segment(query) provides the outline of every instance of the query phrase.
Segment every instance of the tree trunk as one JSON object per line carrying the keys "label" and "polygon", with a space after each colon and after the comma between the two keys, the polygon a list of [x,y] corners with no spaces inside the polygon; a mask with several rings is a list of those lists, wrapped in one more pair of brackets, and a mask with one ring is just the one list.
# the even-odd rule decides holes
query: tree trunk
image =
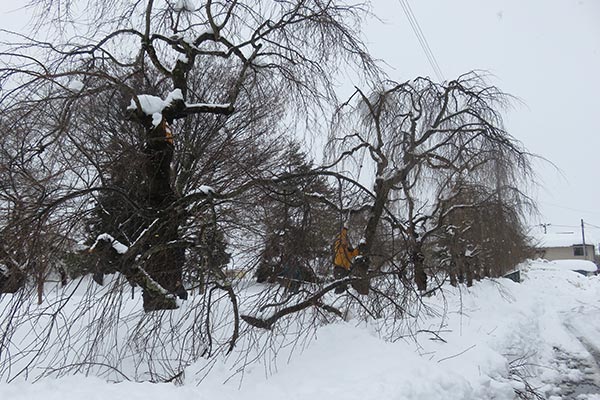
{"label": "tree trunk", "polygon": [[38,271],[36,278],[37,299],[37,304],[40,305],[42,304],[43,300],[44,285],[45,277],[43,273],[44,272]]}
{"label": "tree trunk", "polygon": [[166,214],[168,207],[176,200],[176,196],[171,186],[171,162],[173,158],[173,148],[172,137],[165,119],[158,126],[149,130],[144,151],[146,159],[145,168],[147,207],[154,212],[156,217],[163,221],[158,230],[150,239],[148,244],[149,248],[163,248],[149,258],[143,268],[150,278],[160,285],[169,294],[161,293],[144,286],[143,297],[145,311],[148,311],[177,308],[173,295],[182,289],[182,276],[184,260],[184,250],[180,248],[169,246],[169,243],[179,240],[179,228],[182,217],[177,214],[175,209]]}
{"label": "tree trunk", "polygon": [[450,283],[453,287],[457,287],[458,285],[458,280],[456,271],[457,269],[456,265],[452,262],[451,262],[448,268],[448,272],[450,281]]}
{"label": "tree trunk", "polygon": [[5,272],[0,271],[0,294],[7,293],[15,293],[25,285],[26,278],[24,273],[20,269],[9,262],[6,262],[7,271]]}
{"label": "tree trunk", "polygon": [[415,276],[414,275],[415,282],[419,291],[424,292],[427,290],[427,276],[425,272],[424,263],[424,257],[422,253],[418,247],[413,253],[412,258],[414,268],[414,272]]}
{"label": "tree trunk", "polygon": [[377,228],[382,215],[385,209],[385,206],[388,200],[388,197],[391,186],[389,182],[379,178],[376,182],[374,190],[375,194],[375,201],[371,209],[368,221],[364,233],[365,244],[360,248],[366,258],[370,255],[376,234]]}
{"label": "tree trunk", "polygon": [[473,286],[473,280],[474,276],[472,268],[472,264],[470,259],[466,259],[465,261],[466,277],[467,286],[469,287]]}

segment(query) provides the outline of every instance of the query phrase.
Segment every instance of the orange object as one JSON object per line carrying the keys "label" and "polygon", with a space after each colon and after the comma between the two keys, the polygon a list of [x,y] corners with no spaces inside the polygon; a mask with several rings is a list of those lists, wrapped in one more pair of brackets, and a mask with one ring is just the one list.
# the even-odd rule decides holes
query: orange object
{"label": "orange object", "polygon": [[334,261],[334,265],[349,270],[351,265],[352,259],[359,254],[359,249],[350,249],[347,236],[347,229],[348,228],[344,227],[335,242],[334,245],[335,256]]}
{"label": "orange object", "polygon": [[163,121],[164,126],[165,137],[165,141],[170,144],[173,145],[174,141],[172,132],[170,128],[170,127],[166,121]]}

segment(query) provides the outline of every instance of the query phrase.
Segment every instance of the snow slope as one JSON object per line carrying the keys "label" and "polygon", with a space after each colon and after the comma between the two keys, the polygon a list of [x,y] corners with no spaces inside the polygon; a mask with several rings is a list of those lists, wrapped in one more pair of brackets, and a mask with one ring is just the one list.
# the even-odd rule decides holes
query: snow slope
{"label": "snow slope", "polygon": [[584,390],[570,395],[567,386],[579,385],[590,393],[598,389],[588,383],[599,377],[594,357],[600,354],[600,278],[590,278],[537,261],[522,266],[522,284],[517,284],[505,279],[483,281],[470,288],[447,288],[443,293],[424,299],[418,325],[411,325],[411,333],[393,343],[379,339],[389,325],[379,320],[359,321],[352,319],[322,327],[301,352],[296,352],[291,358],[281,357],[277,360],[260,360],[247,368],[242,376],[236,374],[232,380],[231,359],[213,366],[210,374],[199,384],[201,365],[189,367],[182,385],[122,382],[114,384],[90,377],[72,377],[60,379],[44,379],[35,383],[20,381],[0,384],[0,399],[22,400],[26,399],[63,400],[79,399],[144,400],[193,398],[198,400],[253,399],[270,400],[293,399],[358,399],[362,400],[403,399],[514,399],[516,390],[524,390],[520,377],[527,376],[528,381],[546,398],[600,399]]}

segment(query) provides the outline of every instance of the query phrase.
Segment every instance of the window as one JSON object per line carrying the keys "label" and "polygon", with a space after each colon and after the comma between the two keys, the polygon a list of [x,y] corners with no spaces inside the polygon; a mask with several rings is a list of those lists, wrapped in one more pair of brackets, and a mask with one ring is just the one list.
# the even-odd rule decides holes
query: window
{"label": "window", "polygon": [[574,254],[574,256],[584,256],[584,247],[580,245],[578,246],[573,246]]}

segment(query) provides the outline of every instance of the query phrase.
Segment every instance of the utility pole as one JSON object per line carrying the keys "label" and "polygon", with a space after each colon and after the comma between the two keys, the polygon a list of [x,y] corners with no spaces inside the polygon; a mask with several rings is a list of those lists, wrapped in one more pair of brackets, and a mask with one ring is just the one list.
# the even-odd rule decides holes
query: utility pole
{"label": "utility pole", "polygon": [[581,225],[582,237],[582,241],[584,253],[584,258],[588,259],[587,258],[587,250],[585,240],[584,219],[581,219]]}
{"label": "utility pole", "polygon": [[544,231],[544,234],[547,234],[547,227],[551,225],[551,223],[543,223],[539,224],[539,226],[543,227]]}

